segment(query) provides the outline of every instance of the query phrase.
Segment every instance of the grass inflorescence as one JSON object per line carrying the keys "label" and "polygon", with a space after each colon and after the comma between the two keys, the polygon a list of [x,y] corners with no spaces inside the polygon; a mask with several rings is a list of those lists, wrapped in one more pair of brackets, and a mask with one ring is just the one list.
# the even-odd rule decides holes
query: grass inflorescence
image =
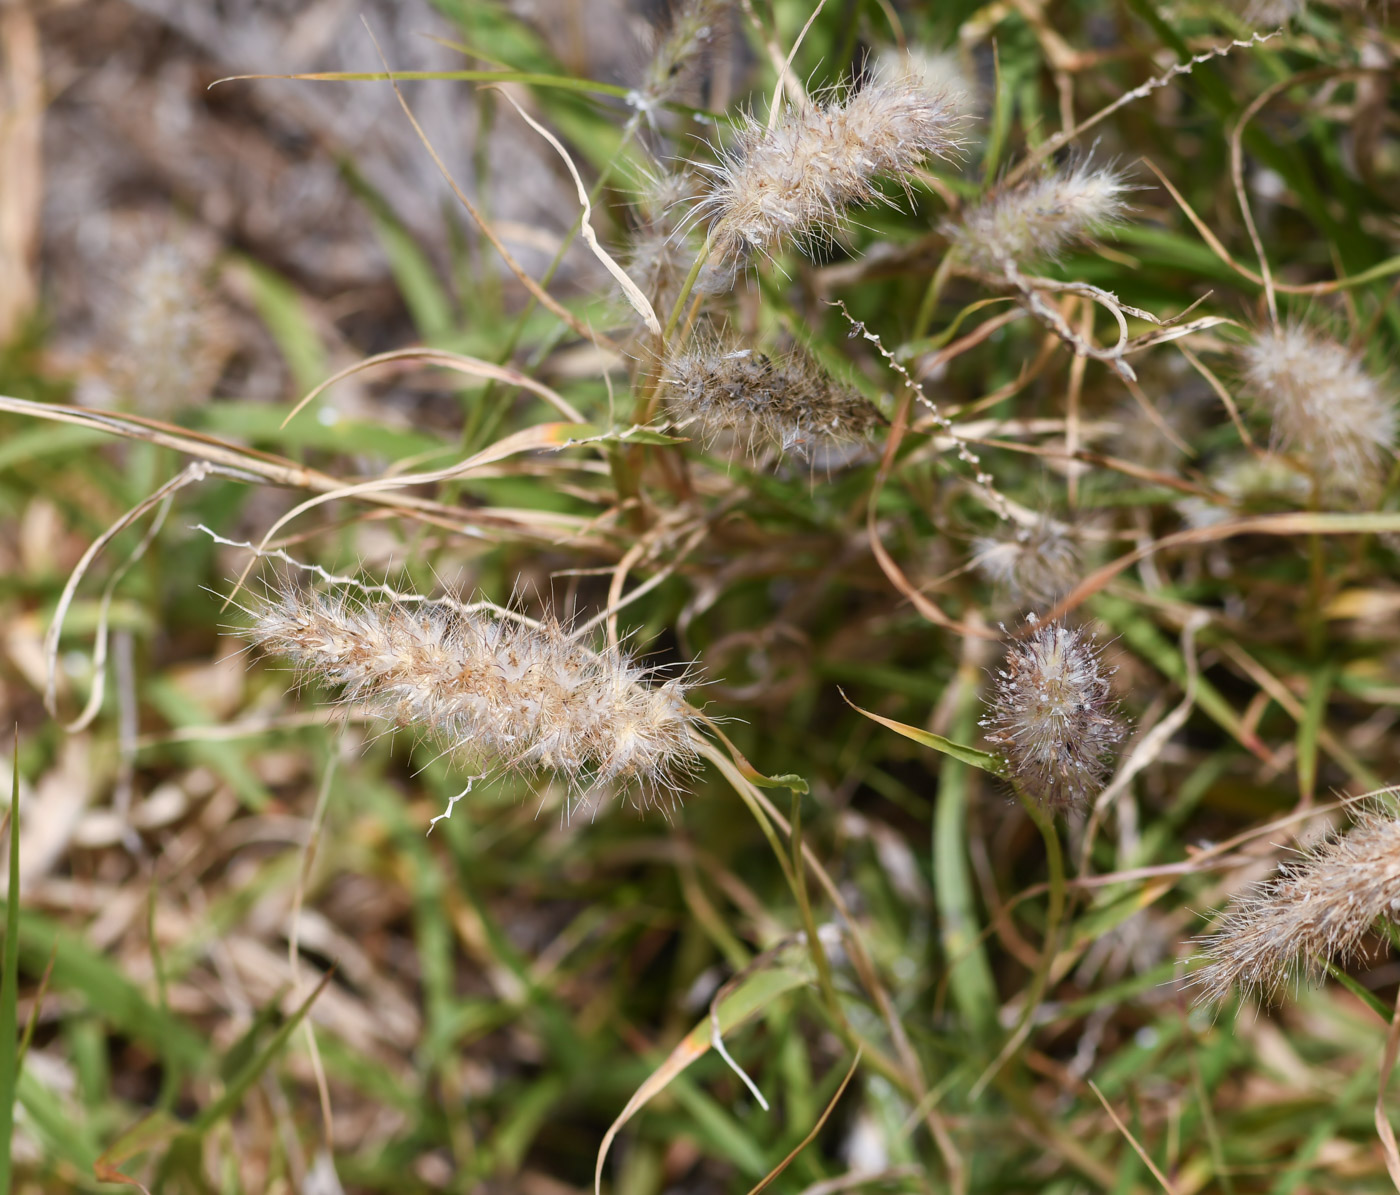
{"label": "grass inflorescence", "polygon": [[3,926],[0,1195],[79,1192],[706,1195],[719,1191],[1328,1195],[1391,1190],[1400,920],[1400,468],[1397,463],[1400,99],[1394,5],[778,4],[730,0],[378,6],[363,24],[339,6],[95,4],[0,6],[0,708],[16,727]]}

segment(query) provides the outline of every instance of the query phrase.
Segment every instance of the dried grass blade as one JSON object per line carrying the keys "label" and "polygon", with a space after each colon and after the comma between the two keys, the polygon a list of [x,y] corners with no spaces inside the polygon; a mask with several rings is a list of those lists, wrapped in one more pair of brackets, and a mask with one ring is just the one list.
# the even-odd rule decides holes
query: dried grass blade
{"label": "dried grass blade", "polygon": [[324,380],[299,400],[282,422],[284,428],[307,405],[332,386],[350,376],[377,365],[393,361],[418,360],[472,376],[485,378],[532,391],[549,403],[567,419],[580,423],[586,422],[583,416],[553,389],[516,370],[468,356],[437,349],[423,347],[395,350],[374,355],[344,368]]}
{"label": "dried grass blade", "polygon": [[618,282],[631,305],[642,318],[653,335],[660,338],[662,334],[660,322],[651,304],[642,291],[610,254],[603,249],[591,224],[592,205],[577,168],[568,152],[555,136],[527,113],[508,92],[501,92],[523,119],[550,144],[564,162],[574,182],[582,208],[579,231],[595,256]]}
{"label": "dried grass blade", "polygon": [[857,1051],[845,1076],[813,1127],[773,1170],[749,1191],[748,1195],[758,1195],[770,1185],[815,1138],[827,1121],[849,1085],[856,1072],[862,1057],[861,1051]]}

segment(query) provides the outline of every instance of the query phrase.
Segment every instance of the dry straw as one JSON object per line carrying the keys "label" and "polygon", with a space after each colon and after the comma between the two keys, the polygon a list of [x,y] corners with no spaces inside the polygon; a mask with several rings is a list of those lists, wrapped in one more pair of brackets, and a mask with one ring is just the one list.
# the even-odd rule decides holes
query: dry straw
{"label": "dry straw", "polygon": [[1011,646],[1002,667],[996,673],[988,716],[980,723],[987,731],[986,739],[1003,750],[1014,784],[1044,808],[1057,812],[1084,806],[1103,786],[1110,755],[1125,732],[1118,716],[1110,682],[1112,671],[1103,667],[1100,648],[1088,632],[1058,623],[1042,624],[1030,614],[1028,635]]}
{"label": "dry straw", "polygon": [[664,680],[617,647],[594,649],[553,621],[532,623],[477,608],[400,598],[379,598],[362,591],[321,592],[285,583],[255,609],[247,635],[265,651],[290,658],[300,674],[342,688],[344,702],[360,705],[392,723],[440,741],[447,751],[470,765],[530,773],[557,772],[578,799],[599,788],[629,789],[643,805],[678,791],[679,780],[698,759],[691,735],[696,715],[684,698],[691,684],[683,677]]}
{"label": "dry straw", "polygon": [[1200,940],[1207,963],[1191,977],[1202,1002],[1221,1002],[1234,988],[1273,997],[1291,982],[1318,979],[1325,973],[1329,960],[1353,957],[1379,921],[1400,924],[1400,822],[1392,814],[1370,809],[1361,811],[1352,830],[1281,866],[1275,877],[1250,889],[1230,905],[1216,931]]}

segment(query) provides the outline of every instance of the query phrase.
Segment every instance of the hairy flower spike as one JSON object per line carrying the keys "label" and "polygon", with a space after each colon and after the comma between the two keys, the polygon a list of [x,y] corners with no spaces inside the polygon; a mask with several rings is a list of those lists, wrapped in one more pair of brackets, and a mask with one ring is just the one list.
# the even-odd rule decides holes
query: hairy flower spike
{"label": "hairy flower spike", "polygon": [[669,412],[681,424],[695,424],[706,443],[725,433],[732,433],[751,454],[765,447],[809,457],[814,448],[847,442],[861,438],[883,421],[877,409],[855,390],[836,381],[804,353],[797,351],[776,359],[751,349],[711,344],[674,355],[667,361],[664,377]]}
{"label": "hairy flower spike", "polygon": [[658,312],[667,313],[673,306],[696,253],[696,247],[680,227],[681,207],[691,195],[690,179],[683,175],[665,173],[646,182],[637,202],[638,222],[628,250],[628,273]]}
{"label": "hairy flower spike", "polygon": [[1013,598],[1046,605],[1064,594],[1078,578],[1081,560],[1079,549],[1068,527],[1047,518],[1030,527],[1014,526],[1006,535],[981,537],[973,541],[974,562],[978,571],[988,580],[1007,589]]}
{"label": "hairy flower spike", "polygon": [[1366,809],[1349,832],[1280,867],[1278,874],[1233,901],[1216,931],[1200,940],[1208,963],[1191,977],[1203,1003],[1219,1003],[1235,988],[1273,996],[1291,981],[1320,979],[1330,959],[1352,957],[1380,918],[1400,925],[1400,819]]}
{"label": "hairy flower spike", "polygon": [[883,198],[874,180],[888,176],[905,184],[916,169],[931,158],[949,156],[957,148],[958,106],[946,91],[934,92],[905,70],[885,68],[860,89],[825,103],[786,108],[772,128],[752,117],[746,118],[734,146],[720,155],[710,192],[697,209],[711,220],[712,253],[721,261],[741,260],[755,253],[771,254],[783,244],[829,239],[840,227],[847,209]]}
{"label": "hairy flower spike", "polygon": [[678,0],[663,29],[641,87],[633,96],[633,101],[644,112],[661,103],[696,99],[696,82],[728,31],[730,5],[727,0]]}
{"label": "hairy flower spike", "polygon": [[158,245],[142,259],[127,282],[125,298],[114,320],[115,359],[112,373],[120,390],[142,410],[162,416],[204,401],[218,381],[233,347],[224,312],[201,283],[197,265],[175,244]]}
{"label": "hairy flower spike", "polygon": [[1317,330],[1295,323],[1281,329],[1260,332],[1241,352],[1246,395],[1272,419],[1276,443],[1284,449],[1299,451],[1329,489],[1365,494],[1374,488],[1384,463],[1392,457],[1396,430],[1395,398],[1366,369],[1359,356]]}
{"label": "hairy flower spike", "polygon": [[662,792],[675,792],[679,778],[698,758],[690,737],[694,714],[684,701],[688,685],[683,678],[649,685],[655,671],[639,666],[620,648],[590,649],[554,622],[536,626],[439,604],[373,599],[362,593],[323,593],[289,587],[256,610],[249,637],[266,651],[291,658],[301,674],[342,687],[345,702],[360,704],[397,725],[423,732],[445,743],[450,751],[475,763],[527,772],[554,771],[566,777],[575,793],[585,794],[598,786],[636,789],[645,804]]}
{"label": "hairy flower spike", "polygon": [[1057,623],[1041,625],[1033,614],[1027,620],[1033,629],[1024,640],[1011,645],[1002,668],[997,671],[989,716],[981,722],[988,742],[1002,748],[1015,783],[1030,797],[1051,811],[1064,811],[1087,803],[1100,789],[1107,771],[1107,758],[1125,733],[1111,694],[1110,673],[1103,670],[1101,650],[1087,632]]}
{"label": "hairy flower spike", "polygon": [[1007,262],[1018,265],[1055,257],[1072,242],[1120,222],[1128,210],[1122,196],[1132,188],[1113,165],[1098,165],[1085,158],[1066,169],[1049,169],[1005,192],[999,193],[966,213],[960,222],[947,224],[944,230],[960,257],[975,268],[997,274],[1003,273]]}

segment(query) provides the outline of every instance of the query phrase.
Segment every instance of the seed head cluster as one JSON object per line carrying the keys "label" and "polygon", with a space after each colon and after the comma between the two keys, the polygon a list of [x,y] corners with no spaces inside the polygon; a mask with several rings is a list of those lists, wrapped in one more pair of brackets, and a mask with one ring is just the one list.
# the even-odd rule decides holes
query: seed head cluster
{"label": "seed head cluster", "polygon": [[957,254],[970,266],[989,273],[1002,274],[1007,264],[1024,265],[1054,258],[1073,242],[1121,222],[1128,209],[1123,197],[1131,188],[1118,168],[1083,159],[1064,169],[1051,169],[999,193],[967,212],[960,222],[947,224],[944,230]]}
{"label": "seed head cluster", "polygon": [[887,67],[863,86],[831,101],[787,107],[771,128],[751,116],[745,119],[734,145],[718,154],[718,165],[706,168],[713,174],[711,189],[696,210],[710,220],[713,252],[721,260],[742,260],[754,254],[772,255],[782,244],[829,240],[841,226],[847,209],[883,198],[875,180],[886,176],[906,184],[913,172],[931,158],[950,156],[958,146],[959,106],[949,89],[933,90],[905,70]]}
{"label": "seed head cluster", "polygon": [[1044,605],[1063,595],[1078,579],[1081,561],[1079,548],[1068,527],[1051,519],[1043,519],[1031,527],[1017,527],[1008,535],[979,537],[973,541],[973,556],[977,570],[989,581],[1006,589],[1013,599]]}
{"label": "seed head cluster", "polygon": [[1277,875],[1233,901],[1215,932],[1201,940],[1207,963],[1191,977],[1203,1002],[1220,1002],[1235,988],[1273,997],[1291,981],[1315,980],[1325,973],[1328,960],[1353,956],[1381,918],[1400,925],[1400,820],[1374,810],[1365,810],[1349,832],[1280,867]]}
{"label": "seed head cluster", "polygon": [[714,343],[673,355],[666,364],[664,379],[668,409],[677,423],[696,426],[705,443],[727,434],[740,441],[751,455],[766,448],[806,457],[816,448],[833,446],[861,438],[883,421],[877,409],[856,390],[834,379],[800,350],[775,359],[755,350]]}
{"label": "seed head cluster", "polygon": [[1296,322],[1279,329],[1260,332],[1241,352],[1246,394],[1257,408],[1271,417],[1276,445],[1301,453],[1328,489],[1366,494],[1375,486],[1384,463],[1392,457],[1396,431],[1396,399],[1369,373],[1359,356],[1321,332]]}
{"label": "seed head cluster", "polygon": [[980,723],[987,731],[986,740],[1002,749],[1015,784],[1050,812],[1059,812],[1084,805],[1101,789],[1111,753],[1125,733],[1111,693],[1111,670],[1103,669],[1101,650],[1088,632],[1056,623],[1041,625],[1033,614],[1027,620],[1033,630],[1010,648],[1003,665],[997,672],[988,716]]}
{"label": "seed head cluster", "polygon": [[362,705],[394,724],[426,734],[469,763],[508,770],[558,772],[580,796],[600,786],[633,789],[645,804],[661,793],[677,791],[677,781],[697,760],[690,736],[694,713],[684,700],[688,686],[684,678],[655,683],[655,670],[640,666],[619,648],[590,649],[554,622],[536,626],[440,605],[372,600],[360,594],[318,592],[288,587],[257,608],[248,636],[265,651],[290,658],[302,675],[342,687],[344,702]]}

